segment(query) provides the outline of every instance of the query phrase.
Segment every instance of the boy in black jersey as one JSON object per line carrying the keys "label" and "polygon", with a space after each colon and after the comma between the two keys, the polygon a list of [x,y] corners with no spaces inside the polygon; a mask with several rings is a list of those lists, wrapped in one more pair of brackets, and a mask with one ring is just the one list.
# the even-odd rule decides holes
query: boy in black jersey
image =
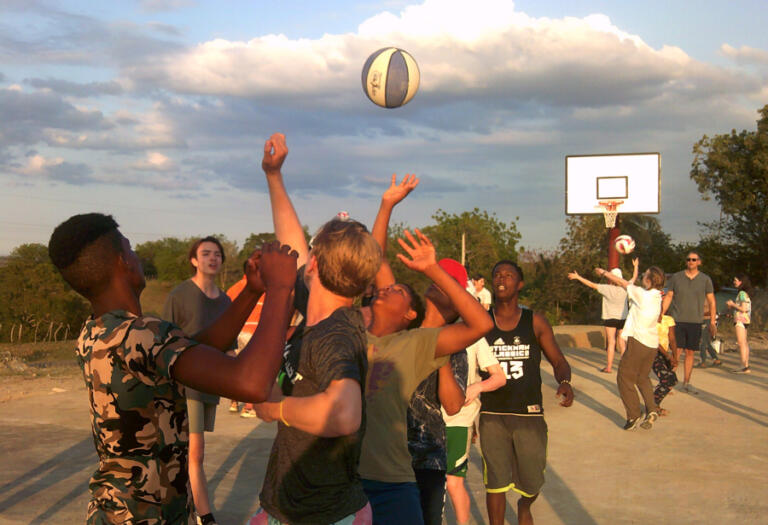
{"label": "boy in black jersey", "polygon": [[492,281],[495,303],[491,311],[495,327],[485,337],[507,377],[506,385],[492,392],[484,392],[481,396],[480,437],[484,463],[487,507],[490,525],[503,525],[506,503],[506,493],[511,489],[521,494],[517,512],[519,524],[533,524],[530,507],[543,485],[546,459],[547,428],[543,417],[540,366],[542,352],[553,367],[554,375],[559,384],[557,395],[565,408],[572,405],[574,394],[570,384],[571,370],[555,340],[551,326],[543,315],[521,308],[518,304],[518,296],[523,284],[523,271],[514,261],[503,260],[496,263],[492,272]]}

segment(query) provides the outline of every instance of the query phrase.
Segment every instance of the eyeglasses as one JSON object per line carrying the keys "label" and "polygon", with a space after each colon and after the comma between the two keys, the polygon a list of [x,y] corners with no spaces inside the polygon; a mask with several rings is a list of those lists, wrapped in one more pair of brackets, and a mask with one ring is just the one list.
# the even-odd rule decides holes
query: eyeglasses
{"label": "eyeglasses", "polygon": [[697,258],[686,258],[686,261],[690,262],[692,261],[694,262],[700,260]]}

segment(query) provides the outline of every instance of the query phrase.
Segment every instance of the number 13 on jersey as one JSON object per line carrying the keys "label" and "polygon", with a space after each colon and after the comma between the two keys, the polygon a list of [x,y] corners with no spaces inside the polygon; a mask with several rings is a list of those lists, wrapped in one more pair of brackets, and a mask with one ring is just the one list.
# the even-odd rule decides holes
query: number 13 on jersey
{"label": "number 13 on jersey", "polygon": [[508,379],[517,379],[521,378],[524,374],[523,366],[523,362],[519,361],[500,361],[500,365],[503,371]]}

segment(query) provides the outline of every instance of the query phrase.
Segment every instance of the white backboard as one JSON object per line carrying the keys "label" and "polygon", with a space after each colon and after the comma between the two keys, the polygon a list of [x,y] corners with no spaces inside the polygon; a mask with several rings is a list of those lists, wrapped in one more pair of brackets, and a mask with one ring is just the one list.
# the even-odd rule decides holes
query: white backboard
{"label": "white backboard", "polygon": [[565,158],[566,185],[565,192],[566,215],[585,214],[601,214],[603,209],[598,206],[598,201],[613,200],[625,201],[617,210],[621,213],[634,213],[655,214],[660,212],[661,157],[659,153],[634,153],[630,154],[586,155],[570,155]]}

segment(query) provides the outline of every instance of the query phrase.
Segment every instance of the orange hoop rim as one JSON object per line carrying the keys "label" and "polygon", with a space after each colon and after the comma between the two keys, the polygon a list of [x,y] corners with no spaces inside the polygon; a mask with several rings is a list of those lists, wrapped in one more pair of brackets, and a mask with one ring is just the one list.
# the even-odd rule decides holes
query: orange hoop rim
{"label": "orange hoop rim", "polygon": [[603,208],[603,212],[605,224],[605,228],[611,228],[615,227],[616,220],[618,213],[618,207],[625,202],[622,200],[607,200],[605,201],[598,201],[598,205],[595,207]]}

